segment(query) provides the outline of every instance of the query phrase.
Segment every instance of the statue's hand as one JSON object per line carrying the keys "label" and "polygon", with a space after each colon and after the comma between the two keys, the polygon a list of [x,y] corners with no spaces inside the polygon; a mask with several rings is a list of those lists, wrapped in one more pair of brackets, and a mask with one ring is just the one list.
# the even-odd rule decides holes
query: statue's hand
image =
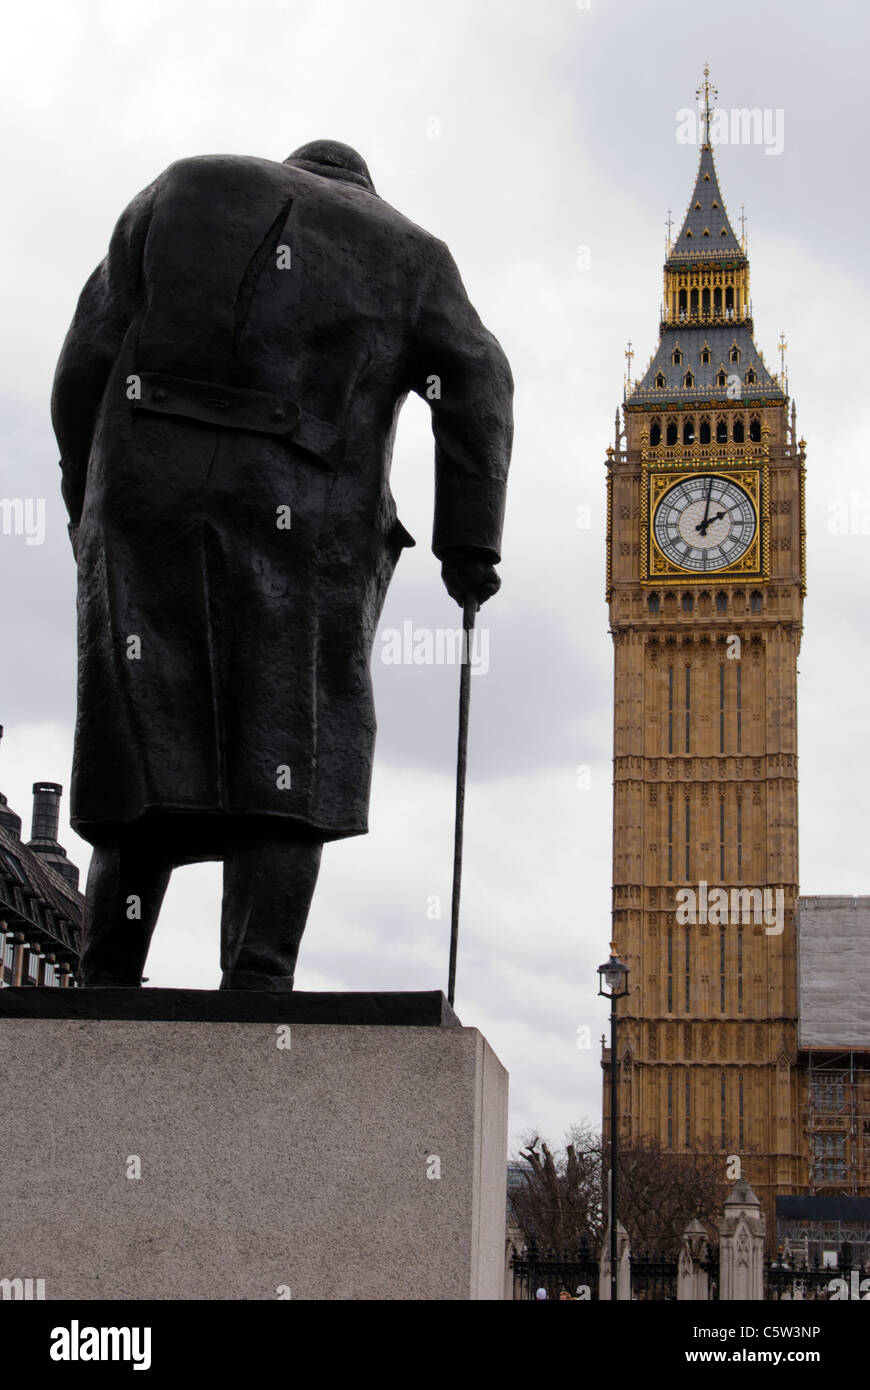
{"label": "statue's hand", "polygon": [[501,581],[493,565],[475,557],[473,552],[456,551],[446,556],[442,564],[442,578],[449,594],[460,606],[464,606],[467,599],[474,598],[480,606],[497,592],[501,585]]}

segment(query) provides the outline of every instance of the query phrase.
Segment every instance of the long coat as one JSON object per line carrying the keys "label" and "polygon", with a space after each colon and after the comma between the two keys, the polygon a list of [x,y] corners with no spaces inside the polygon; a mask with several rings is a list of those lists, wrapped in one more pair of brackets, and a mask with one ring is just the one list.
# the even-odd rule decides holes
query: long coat
{"label": "long coat", "polygon": [[78,566],[79,681],[71,821],[92,842],[150,813],[186,813],[207,818],[269,816],[304,825],[326,840],[365,832],[376,726],[370,674],[371,647],[387,587],[403,546],[415,543],[398,520],[388,475],[398,410],[411,389],[431,404],[435,451],[434,553],[440,557],[461,546],[498,561],[511,441],[511,374],[504,354],[471,307],[448,249],[349,176],[254,158],[211,156],[175,162],[130,204],[115,229],[107,256],[85,285],[56,370],[52,410]]}

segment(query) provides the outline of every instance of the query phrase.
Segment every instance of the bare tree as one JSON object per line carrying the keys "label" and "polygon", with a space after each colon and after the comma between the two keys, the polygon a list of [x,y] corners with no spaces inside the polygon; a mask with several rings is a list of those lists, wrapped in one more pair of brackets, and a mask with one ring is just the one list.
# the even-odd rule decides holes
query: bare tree
{"label": "bare tree", "polygon": [[587,1122],[568,1131],[562,1151],[554,1152],[548,1143],[535,1134],[527,1136],[517,1161],[524,1165],[523,1184],[512,1191],[512,1205],[516,1221],[527,1240],[535,1239],[541,1248],[577,1249],[586,1241],[595,1249],[601,1238],[603,1225],[600,1137]]}
{"label": "bare tree", "polygon": [[[721,1155],[699,1149],[678,1153],[665,1150],[656,1140],[635,1140],[629,1145],[619,1145],[619,1219],[628,1231],[632,1252],[670,1258],[677,1256],[684,1229],[693,1218],[700,1219],[713,1243],[718,1241],[717,1229],[727,1186]],[[609,1146],[602,1145],[604,1171],[609,1167]]]}
{"label": "bare tree", "polygon": [[[514,1217],[526,1240],[534,1239],[539,1247],[573,1251],[586,1242],[597,1253],[606,1231],[609,1146],[587,1121],[569,1131],[562,1148],[555,1150],[537,1134],[528,1135],[515,1161],[522,1166],[522,1183],[511,1191]],[[619,1219],[628,1232],[633,1252],[669,1258],[677,1255],[685,1226],[697,1216],[714,1241],[727,1185],[720,1155],[698,1149],[684,1154],[667,1151],[654,1141],[638,1140],[619,1147]]]}

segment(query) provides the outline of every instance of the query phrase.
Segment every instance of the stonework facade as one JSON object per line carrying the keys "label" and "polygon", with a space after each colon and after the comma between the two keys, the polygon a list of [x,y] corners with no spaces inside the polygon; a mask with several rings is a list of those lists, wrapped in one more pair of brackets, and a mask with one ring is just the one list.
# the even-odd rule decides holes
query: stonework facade
{"label": "stonework facade", "polygon": [[798,870],[796,680],[805,587],[805,451],[783,373],[772,374],[755,344],[745,240],[736,238],[725,209],[711,147],[705,143],[686,220],[667,257],[659,346],[643,376],[629,382],[607,461],[607,597],[615,657],[613,939],[630,970],[630,995],[620,1006],[621,1136],[628,1140],[647,1135],[675,1153],[701,1147],[728,1155],[738,1155],[772,1229],[775,1194],[799,1190],[807,1175],[798,1058],[797,938]]}

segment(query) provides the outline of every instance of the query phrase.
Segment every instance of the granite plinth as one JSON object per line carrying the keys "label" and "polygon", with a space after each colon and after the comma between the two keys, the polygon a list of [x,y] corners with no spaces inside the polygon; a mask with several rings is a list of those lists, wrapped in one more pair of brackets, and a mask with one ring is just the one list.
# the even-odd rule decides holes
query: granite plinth
{"label": "granite plinth", "polygon": [[[0,1014],[0,1145],[4,1178],[0,1279],[43,1279],[46,1299],[497,1299],[503,1296],[508,1076],[478,1030],[457,1026],[289,1023],[284,1019],[221,1022],[14,1016],[6,999]],[[103,991],[39,991],[82,996]],[[162,991],[121,991],[138,997]]]}

